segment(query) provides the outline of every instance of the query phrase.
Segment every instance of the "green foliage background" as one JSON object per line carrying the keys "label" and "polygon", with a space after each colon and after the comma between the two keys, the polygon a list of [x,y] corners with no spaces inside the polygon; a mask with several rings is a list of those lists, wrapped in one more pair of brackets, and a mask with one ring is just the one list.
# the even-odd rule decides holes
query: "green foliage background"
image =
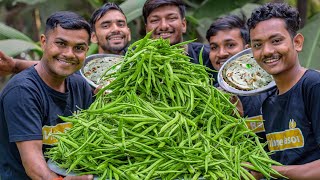
{"label": "green foliage background", "polygon": [[[40,59],[42,52],[38,42],[44,26],[46,18],[55,11],[68,10],[74,11],[85,17],[88,20],[95,9],[107,2],[106,0],[13,0],[0,0],[0,50],[11,56],[26,59]],[[215,18],[230,13],[236,14],[243,13],[249,18],[252,10],[261,4],[272,1],[270,0],[183,0],[187,5],[187,21],[188,23],[187,32],[184,36],[184,40],[197,39],[198,42],[207,43],[205,37],[206,31]],[[300,54],[300,59],[303,66],[310,68],[320,69],[320,63],[318,63],[320,56],[320,0],[281,0],[297,7],[298,2],[306,3],[306,24],[301,30],[305,38],[304,50]],[[145,30],[142,15],[142,6],[146,0],[110,0],[108,1],[118,3],[125,13],[132,33],[132,42],[137,40],[145,35]],[[97,52],[96,44],[92,44],[88,53],[89,55]],[[0,88],[8,78],[0,77]],[[280,0],[272,0],[278,2]]]}

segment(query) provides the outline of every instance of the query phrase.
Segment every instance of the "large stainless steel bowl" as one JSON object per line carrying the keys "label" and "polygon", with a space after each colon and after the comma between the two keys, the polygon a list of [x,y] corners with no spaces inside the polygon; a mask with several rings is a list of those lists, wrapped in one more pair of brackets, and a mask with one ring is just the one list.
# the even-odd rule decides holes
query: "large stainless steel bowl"
{"label": "large stainless steel bowl", "polygon": [[[275,82],[272,80],[271,82],[264,86],[256,89],[248,90],[244,90],[238,89],[229,84],[225,79],[226,75],[226,69],[229,68],[229,64],[233,61],[237,60],[238,59],[244,55],[249,54],[252,56],[252,52],[250,48],[237,53],[226,61],[221,68],[218,73],[217,80],[220,87],[226,91],[231,93],[234,94],[244,96],[251,96],[256,95],[269,90],[274,87],[275,87]],[[259,66],[256,62],[254,65],[255,66]]]}
{"label": "large stainless steel bowl", "polygon": [[[86,58],[83,66],[80,71],[81,76],[85,78],[88,83],[92,86],[96,88],[99,85],[106,85],[110,82],[106,80],[102,80],[101,77],[103,74],[107,74],[115,72],[119,66],[118,64],[123,61],[123,57],[119,55],[109,54],[93,54],[95,55],[91,55]],[[104,72],[109,69],[110,68],[109,72]]]}

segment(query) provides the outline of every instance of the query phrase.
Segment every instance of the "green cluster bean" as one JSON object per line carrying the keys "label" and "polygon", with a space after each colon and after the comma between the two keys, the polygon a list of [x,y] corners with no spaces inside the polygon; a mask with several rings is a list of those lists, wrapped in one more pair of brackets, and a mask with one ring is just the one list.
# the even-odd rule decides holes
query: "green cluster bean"
{"label": "green cluster bean", "polygon": [[[65,133],[58,133],[54,135],[59,142],[45,154],[61,167],[79,174],[87,174],[91,173],[105,179],[182,179],[254,179],[247,169],[255,170],[263,173],[268,180],[276,173],[270,166],[280,164],[270,159],[254,133],[247,128],[245,120],[235,113],[236,108],[229,100],[230,95],[222,92],[212,86],[213,79],[208,76],[207,69],[203,65],[191,64],[182,47],[186,43],[170,46],[169,40],[159,39],[149,39],[150,32],[145,38],[134,43],[130,46],[119,69],[116,73],[107,73],[103,78],[116,78],[111,83],[103,88],[96,96],[96,100],[89,108],[69,117],[61,117],[62,120],[73,123],[73,127]],[[104,93],[105,90],[112,90],[109,94]]]}

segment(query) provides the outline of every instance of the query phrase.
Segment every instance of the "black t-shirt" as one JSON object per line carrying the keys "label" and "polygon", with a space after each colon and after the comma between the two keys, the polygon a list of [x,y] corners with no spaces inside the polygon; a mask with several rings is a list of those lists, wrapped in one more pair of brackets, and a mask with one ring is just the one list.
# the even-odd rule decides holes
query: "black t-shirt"
{"label": "black t-shirt", "polygon": [[[209,58],[210,49],[209,45],[206,45],[201,43],[195,42],[193,42],[188,44],[188,56],[191,57],[191,62],[196,64],[200,64],[199,59],[200,52],[203,47],[202,60],[203,58],[203,65],[213,70],[215,70],[211,63],[210,59]],[[217,72],[211,72],[210,70],[209,75],[211,75],[215,80],[217,76]]]}
{"label": "black t-shirt", "polygon": [[320,130],[319,132],[320,122],[320,73],[313,70],[307,70],[300,80],[288,91],[281,95],[277,95],[277,91],[263,102],[262,108],[263,116],[265,120],[264,125],[265,127],[269,150],[272,152],[271,158],[285,165],[298,165],[308,163],[320,159],[320,150],[319,146],[320,142]]}
{"label": "black t-shirt", "polygon": [[68,116],[80,109],[87,109],[93,100],[93,96],[92,89],[82,77],[76,74],[69,76],[66,80],[66,93],[57,92],[45,84],[36,71],[34,67],[30,67],[24,71],[14,76],[8,83],[1,93],[0,98],[0,152],[1,156],[0,161],[0,180],[15,179],[15,180],[24,179],[29,179],[22,164],[19,152],[15,142],[34,140],[42,140],[45,149],[56,141],[50,134],[57,131],[63,131],[72,126],[72,124],[63,122],[57,115]]}
{"label": "black t-shirt", "polygon": [[[261,109],[263,101],[276,89],[274,88],[266,92],[253,96],[238,96],[242,104],[244,112],[244,117],[248,118],[250,120],[254,120],[252,119],[259,120],[263,120],[262,113],[262,109]],[[251,122],[249,121],[246,123],[248,127],[252,130],[260,137],[260,142],[265,144],[266,140],[265,130],[264,127],[263,122]],[[268,150],[266,146],[264,150]]]}

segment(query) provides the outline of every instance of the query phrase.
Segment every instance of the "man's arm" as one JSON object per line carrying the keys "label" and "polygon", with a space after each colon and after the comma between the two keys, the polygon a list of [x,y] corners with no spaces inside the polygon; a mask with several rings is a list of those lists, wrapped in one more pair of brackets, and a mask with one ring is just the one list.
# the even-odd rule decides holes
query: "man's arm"
{"label": "man's arm", "polygon": [[300,165],[296,165],[278,166],[273,166],[273,168],[281,174],[289,178],[289,179],[298,180],[311,180],[320,179],[320,160],[317,160],[306,164]]}
{"label": "man's arm", "polygon": [[[320,160],[317,160],[312,162],[301,165],[294,165],[276,166],[272,166],[272,168],[281,174],[289,179],[294,180],[313,180],[320,179]],[[260,179],[264,176],[260,173],[253,171],[251,171],[251,173],[256,179]]]}
{"label": "man's arm", "polygon": [[21,157],[22,163],[28,176],[32,179],[53,179],[58,177],[55,173],[50,170],[47,165],[42,151],[42,141],[40,140],[34,140],[30,141],[26,141],[18,142],[16,143]]}
{"label": "man's arm", "polygon": [[[26,141],[18,142],[16,143],[21,157],[22,163],[28,176],[32,179],[39,180],[47,180],[47,179],[51,180],[55,178],[58,178],[58,175],[51,171],[48,167],[42,152],[42,140],[33,140],[31,141]],[[93,179],[93,175],[86,175],[82,176],[68,176],[63,179],[70,180],[89,180]]]}
{"label": "man's arm", "polygon": [[9,75],[14,73],[18,73],[27,68],[32,66],[33,65],[38,63],[38,61],[33,61],[17,59],[13,59],[13,58],[6,55],[1,51],[0,52],[0,76],[4,76]]}

